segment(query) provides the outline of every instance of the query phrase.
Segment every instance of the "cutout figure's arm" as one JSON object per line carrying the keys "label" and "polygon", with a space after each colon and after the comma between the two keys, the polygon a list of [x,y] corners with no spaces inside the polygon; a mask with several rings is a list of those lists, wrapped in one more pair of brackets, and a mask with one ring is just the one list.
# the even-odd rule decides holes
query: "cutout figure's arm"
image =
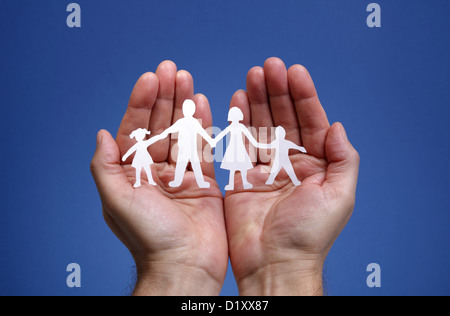
{"label": "cutout figure's arm", "polygon": [[269,144],[261,144],[263,143],[257,144],[260,146],[257,146],[261,149],[272,149],[276,148],[276,143],[275,141]]}
{"label": "cutout figure's arm", "polygon": [[254,147],[263,149],[265,149],[260,147],[262,146],[259,146],[264,144],[259,144],[257,141],[246,127],[243,127],[242,129],[244,134],[248,139],[250,142]]}
{"label": "cutout figure's arm", "polygon": [[125,162],[129,157],[130,156],[137,150],[137,144],[136,144],[132,147],[131,147],[129,151],[123,156],[122,161]]}
{"label": "cutout figure's arm", "polygon": [[289,148],[291,149],[295,149],[303,153],[307,153],[306,149],[303,147],[299,146],[294,143],[289,141],[288,144],[289,142]]}
{"label": "cutout figure's arm", "polygon": [[204,130],[200,123],[200,122],[197,121],[197,130],[198,134],[204,138],[212,147],[215,147],[215,143],[216,144],[213,139],[209,136],[205,129]]}
{"label": "cutout figure's arm", "polygon": [[219,142],[230,132],[230,126],[227,127],[227,128],[218,135],[216,137],[214,140],[214,147],[216,147]]}
{"label": "cutout figure's arm", "polygon": [[153,145],[153,144],[166,138],[165,136],[164,138],[162,134],[158,136],[156,136],[146,141],[145,140],[145,144],[147,147]]}
{"label": "cutout figure's arm", "polygon": [[169,134],[171,134],[179,132],[179,121],[176,122],[176,123],[167,129],[159,136],[157,137],[161,137],[161,140],[167,138]]}

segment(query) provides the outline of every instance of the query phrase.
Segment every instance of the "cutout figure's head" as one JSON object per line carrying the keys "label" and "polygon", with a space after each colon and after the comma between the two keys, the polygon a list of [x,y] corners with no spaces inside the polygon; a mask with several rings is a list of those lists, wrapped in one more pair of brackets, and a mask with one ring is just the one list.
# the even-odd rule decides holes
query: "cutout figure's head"
{"label": "cutout figure's head", "polygon": [[135,138],[138,142],[143,141],[145,139],[146,135],[150,135],[152,133],[150,132],[145,129],[140,128],[132,132],[132,134],[130,136],[131,139]]}
{"label": "cutout figure's head", "polygon": [[229,122],[238,123],[242,121],[243,121],[244,117],[243,113],[239,108],[235,107],[234,107],[230,109],[228,119]]}
{"label": "cutout figure's head", "polygon": [[184,101],[183,106],[183,115],[186,117],[193,117],[196,111],[196,106],[193,100],[188,99]]}
{"label": "cutout figure's head", "polygon": [[275,132],[276,134],[276,138],[281,139],[285,139],[286,137],[286,131],[283,127],[279,126],[281,127],[277,127]]}

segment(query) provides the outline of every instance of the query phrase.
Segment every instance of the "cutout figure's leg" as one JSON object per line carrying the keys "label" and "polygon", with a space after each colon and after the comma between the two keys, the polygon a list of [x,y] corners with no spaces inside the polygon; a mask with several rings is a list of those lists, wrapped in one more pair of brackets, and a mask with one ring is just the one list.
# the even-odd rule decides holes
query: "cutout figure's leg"
{"label": "cutout figure's leg", "polygon": [[150,165],[146,166],[145,165],[144,169],[147,175],[149,184],[155,186],[156,186],[156,184],[154,180],[153,181],[152,173]]}
{"label": "cutout figure's leg", "polygon": [[184,177],[188,163],[188,160],[182,159],[184,160],[178,160],[176,165],[175,176],[175,180],[169,183],[169,186],[173,188],[180,187],[184,178]]}
{"label": "cutout figure's leg", "polygon": [[142,168],[140,167],[138,168],[136,168],[136,183],[134,184],[134,188],[138,188],[141,187],[141,174]]}
{"label": "cutout figure's leg", "polygon": [[200,163],[197,161],[195,162],[191,161],[192,168],[194,172],[198,186],[201,188],[210,188],[210,183],[207,183],[204,179]]}
{"label": "cutout figure's leg", "polygon": [[287,173],[291,179],[293,183],[295,186],[299,186],[301,185],[301,181],[299,181],[296,175],[294,170],[293,169],[292,165],[289,165],[285,167],[285,169]]}
{"label": "cutout figure's leg", "polygon": [[253,188],[253,185],[248,182],[247,177],[247,170],[242,170],[244,171],[241,171],[242,180],[243,182],[243,186],[245,190],[248,190]]}
{"label": "cutout figure's leg", "polygon": [[235,175],[236,171],[235,170],[231,170],[230,173],[229,183],[225,188],[226,191],[233,191],[234,189],[234,183]]}
{"label": "cutout figure's leg", "polygon": [[273,169],[267,182],[266,181],[266,185],[272,185],[274,182],[276,178],[281,170],[281,167],[277,167],[279,168]]}

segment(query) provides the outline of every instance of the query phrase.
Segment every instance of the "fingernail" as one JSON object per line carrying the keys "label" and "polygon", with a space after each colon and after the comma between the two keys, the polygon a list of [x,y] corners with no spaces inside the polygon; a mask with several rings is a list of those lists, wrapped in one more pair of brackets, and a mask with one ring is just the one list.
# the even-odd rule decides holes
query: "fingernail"
{"label": "fingernail", "polygon": [[348,141],[348,137],[344,127],[341,123],[340,126],[340,127],[342,135],[346,141],[347,139]]}
{"label": "fingernail", "polygon": [[101,144],[102,140],[102,134],[100,130],[97,135],[97,141],[96,139],[97,146]]}

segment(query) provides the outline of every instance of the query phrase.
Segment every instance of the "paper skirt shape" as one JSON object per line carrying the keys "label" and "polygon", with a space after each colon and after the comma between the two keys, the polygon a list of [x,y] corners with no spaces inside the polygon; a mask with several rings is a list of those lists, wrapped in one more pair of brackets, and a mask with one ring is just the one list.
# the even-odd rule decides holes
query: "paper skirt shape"
{"label": "paper skirt shape", "polygon": [[221,169],[230,170],[237,170],[241,171],[253,169],[253,164],[245,148],[245,145],[243,140],[243,136],[241,132],[235,133],[231,132],[231,137],[230,142],[228,146],[221,165]]}

